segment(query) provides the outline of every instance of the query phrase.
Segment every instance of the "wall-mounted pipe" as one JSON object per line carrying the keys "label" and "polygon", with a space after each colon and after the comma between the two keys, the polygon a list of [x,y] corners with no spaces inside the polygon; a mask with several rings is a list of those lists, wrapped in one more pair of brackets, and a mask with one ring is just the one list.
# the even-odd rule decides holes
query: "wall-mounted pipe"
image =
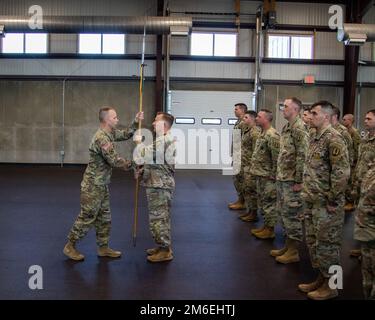
{"label": "wall-mounted pipe", "polygon": [[34,32],[57,33],[114,33],[143,34],[145,26],[148,34],[170,34],[170,28],[184,28],[190,35],[192,27],[192,17],[177,17],[127,16],[122,17],[118,16],[111,17],[105,16],[43,16],[43,29],[31,29],[29,26],[30,16],[0,16],[0,26],[4,26],[4,32]]}
{"label": "wall-mounted pipe", "polygon": [[368,42],[375,42],[375,24],[360,24],[348,23],[344,23],[343,28],[339,28],[337,33],[337,37],[338,41],[343,42],[346,44],[355,44],[359,45]]}
{"label": "wall-mounted pipe", "polygon": [[258,111],[259,105],[259,94],[261,90],[260,72],[261,58],[261,43],[262,29],[263,9],[259,8],[257,12],[256,25],[256,37],[255,58],[255,76],[253,96],[254,96],[254,107],[256,111]]}

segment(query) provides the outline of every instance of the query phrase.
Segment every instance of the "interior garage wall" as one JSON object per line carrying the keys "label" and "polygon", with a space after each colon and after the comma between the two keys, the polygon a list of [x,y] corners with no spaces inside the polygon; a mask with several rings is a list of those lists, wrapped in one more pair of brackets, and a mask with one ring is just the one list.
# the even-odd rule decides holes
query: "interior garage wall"
{"label": "interior garage wall", "polygon": [[[64,136],[62,131],[63,116],[62,91],[63,85],[62,81],[44,81],[1,80],[0,85],[0,162],[37,163],[60,163],[60,153],[64,142],[65,148],[65,163],[88,163],[88,147],[92,136],[98,127],[98,110],[103,106],[112,106],[117,109],[121,125],[127,125],[133,120],[138,108],[138,89],[139,83],[135,81],[67,81],[65,89],[65,121]],[[154,82],[146,82],[144,89],[145,126],[150,126],[154,111],[153,103],[154,99]],[[132,142],[118,143],[120,154],[127,157],[131,156]]]}

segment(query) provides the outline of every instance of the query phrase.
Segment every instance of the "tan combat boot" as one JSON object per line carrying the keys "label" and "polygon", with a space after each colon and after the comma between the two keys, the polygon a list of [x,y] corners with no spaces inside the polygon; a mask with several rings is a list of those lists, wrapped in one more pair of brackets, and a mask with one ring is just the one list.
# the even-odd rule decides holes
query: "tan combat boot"
{"label": "tan combat boot", "polygon": [[274,249],[270,251],[270,255],[274,257],[277,257],[282,255],[289,249],[286,246],[286,244],[283,248],[279,249]]}
{"label": "tan combat boot", "polygon": [[254,234],[255,237],[259,239],[270,239],[275,238],[274,229],[274,227],[270,227],[266,226],[262,231]]}
{"label": "tan combat boot", "polygon": [[258,221],[257,213],[256,210],[252,210],[250,213],[245,216],[239,218],[243,221],[246,222],[254,222]]}
{"label": "tan combat boot", "polygon": [[265,227],[264,225],[259,228],[254,228],[250,230],[251,234],[254,235],[258,233],[263,231]]}
{"label": "tan combat boot", "polygon": [[232,209],[231,208],[231,207],[236,206],[238,206],[240,204],[244,204],[244,199],[243,197],[239,197],[236,201],[228,204],[228,208]]}
{"label": "tan combat boot", "polygon": [[69,241],[68,241],[66,245],[64,246],[63,253],[68,257],[73,260],[77,261],[81,261],[84,260],[84,255],[83,255],[78,251],[76,250],[75,245],[75,244]]}
{"label": "tan combat boot", "polygon": [[230,208],[228,209],[235,210],[241,210],[246,209],[246,206],[243,200],[241,203],[240,201],[237,201],[237,202],[233,204],[228,206]]}
{"label": "tan combat boot", "polygon": [[299,252],[298,250],[299,242],[295,240],[287,238],[286,243],[287,250],[283,255],[277,256],[275,260],[280,263],[287,264],[291,263],[298,262],[300,261]]}
{"label": "tan combat boot", "polygon": [[350,251],[350,256],[353,257],[357,257],[357,258],[361,256],[361,250],[359,249],[353,249],[351,250]]}
{"label": "tan combat boot", "polygon": [[121,252],[120,251],[116,251],[106,246],[102,247],[99,247],[97,253],[99,257],[103,257],[118,258],[121,256]]}
{"label": "tan combat boot", "polygon": [[319,288],[314,291],[312,291],[307,294],[308,298],[315,300],[326,300],[334,298],[338,296],[338,290],[336,289],[331,289],[329,286],[329,278],[325,278],[323,281],[323,283]]}
{"label": "tan combat boot", "polygon": [[320,272],[317,278],[314,282],[305,284],[299,284],[298,287],[299,290],[305,293],[308,293],[313,291],[317,289],[323,284],[324,280],[324,278]]}
{"label": "tan combat boot", "polygon": [[169,247],[167,248],[159,248],[158,252],[154,254],[147,257],[147,260],[151,262],[160,262],[169,261],[173,259],[173,255],[172,251]]}
{"label": "tan combat boot", "polygon": [[[159,252],[160,248],[161,247],[154,247],[156,248],[151,248],[146,250],[147,255],[153,255]],[[173,252],[171,249],[171,253],[173,254]]]}

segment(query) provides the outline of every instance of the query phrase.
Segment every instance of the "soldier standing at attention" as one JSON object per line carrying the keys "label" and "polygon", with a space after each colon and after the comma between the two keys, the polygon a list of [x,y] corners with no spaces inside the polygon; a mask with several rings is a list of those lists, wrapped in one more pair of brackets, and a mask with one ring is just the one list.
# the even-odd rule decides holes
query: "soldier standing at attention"
{"label": "soldier standing at attention", "polygon": [[174,117],[168,113],[158,112],[153,123],[153,127],[156,134],[156,138],[152,144],[148,146],[140,146],[140,156],[145,159],[144,165],[137,168],[136,175],[142,175],[142,185],[146,190],[149,214],[149,221],[150,231],[157,246],[146,251],[148,255],[147,260],[151,262],[158,262],[169,261],[173,259],[173,253],[171,247],[171,203],[175,187],[175,182],[174,178],[176,153],[175,140],[170,131],[174,121]]}
{"label": "soldier standing at attention", "polygon": [[[246,208],[243,193],[243,176],[242,165],[239,174],[233,176],[233,180],[234,184],[237,194],[238,198],[235,202],[231,203],[228,204],[228,208],[234,210],[241,210]],[[237,129],[241,130],[241,139],[246,126],[243,121],[243,118],[247,109],[247,105],[243,103],[236,103],[234,111],[235,115],[238,119],[233,129]],[[232,146],[231,154],[233,157],[233,144]]]}
{"label": "soldier standing at attention", "polygon": [[[351,114],[346,114],[343,118],[342,123],[347,129],[352,138],[353,144],[354,153],[353,162],[351,173],[351,181],[353,181],[354,173],[356,165],[358,158],[358,151],[359,145],[361,141],[361,137],[357,129],[353,126],[354,120],[354,116]],[[351,194],[347,192],[347,202],[345,206],[345,211],[350,211],[354,210],[354,199],[352,199]]]}
{"label": "soldier standing at attention", "polygon": [[[375,157],[375,109],[374,109],[367,112],[365,116],[364,125],[367,132],[365,136],[362,140],[359,146],[358,151],[358,157],[356,166],[353,177],[353,190],[352,195],[354,203],[358,202],[362,180],[366,173],[369,169],[369,165],[374,161]],[[361,250],[357,249],[350,250],[350,255],[354,257],[361,257]]]}
{"label": "soldier standing at attention", "polygon": [[[340,118],[340,109],[335,106],[333,106],[333,114],[331,118],[331,123],[333,128],[339,132],[342,136],[345,142],[348,149],[349,159],[351,167],[351,176],[352,174],[352,170],[354,170],[354,160],[355,156],[354,147],[353,141],[350,134],[346,128],[345,126],[344,126],[339,122]],[[346,204],[351,203],[352,201],[351,195],[352,191],[352,182],[350,178],[349,180],[345,194]],[[345,205],[344,208],[345,210]]]}
{"label": "soldier standing at attention", "polygon": [[363,288],[365,298],[368,299],[375,300],[375,220],[375,162],[369,164],[369,168],[362,181],[359,202],[355,214],[354,238],[361,243],[361,251],[362,259],[361,263]]}
{"label": "soldier standing at attention", "polygon": [[143,112],[138,113],[134,122],[128,129],[122,130],[115,129],[119,121],[115,109],[108,107],[100,109],[99,114],[100,127],[93,137],[89,148],[90,158],[81,183],[81,198],[80,202],[81,210],[68,235],[68,241],[62,252],[71,259],[78,261],[85,258],[75,247],[76,243],[84,237],[93,226],[96,230],[96,240],[98,248],[98,256],[116,258],[121,256],[121,251],[115,251],[108,247],[111,224],[111,219],[109,195],[109,185],[113,167],[121,168],[125,170],[129,169],[131,162],[120,157],[114,147],[114,142],[130,139],[133,135],[137,128],[136,123],[143,118]]}
{"label": "soldier standing at attention", "polygon": [[245,129],[242,137],[241,148],[241,165],[244,175],[243,190],[243,194],[245,201],[247,211],[245,215],[240,216],[240,220],[247,222],[257,221],[257,200],[256,181],[255,177],[250,174],[251,159],[255,146],[257,140],[260,135],[260,129],[256,125],[255,120],[258,114],[254,111],[247,111],[244,116],[243,120],[247,127]]}
{"label": "soldier standing at attention", "polygon": [[324,300],[333,298],[338,295],[337,289],[330,289],[329,284],[329,270],[332,265],[340,265],[340,250],[342,242],[342,232],[344,221],[345,192],[350,173],[350,166],[347,148],[341,135],[331,127],[330,121],[333,111],[333,105],[326,101],[321,101],[312,105],[311,111],[312,115],[311,125],[316,129],[316,133],[311,136],[305,164],[302,196],[305,208],[305,224],[306,240],[313,268],[317,268],[319,272],[318,278],[314,282],[297,286],[303,292],[308,293],[309,298],[317,300]]}
{"label": "soldier standing at attention", "polygon": [[300,116],[300,111],[303,103],[298,99],[293,97],[285,100],[283,112],[284,117],[288,122],[282,129],[280,144],[280,151],[278,156],[277,169],[277,206],[280,212],[286,236],[286,240],[284,248],[277,250],[271,250],[271,256],[276,257],[276,261],[286,264],[300,261],[298,248],[303,239],[302,227],[303,207],[301,196],[300,194],[302,189],[303,173],[308,142],[308,133]]}
{"label": "soldier standing at attention", "polygon": [[276,192],[276,180],[277,160],[279,152],[280,136],[271,124],[273,117],[272,112],[266,109],[261,109],[256,119],[256,123],[261,127],[262,131],[260,136],[258,139],[252,156],[250,174],[256,177],[257,184],[258,206],[261,209],[264,216],[264,225],[260,228],[252,229],[251,232],[254,236],[260,239],[271,239],[275,237],[274,228],[277,222],[278,216],[276,204],[277,197]]}

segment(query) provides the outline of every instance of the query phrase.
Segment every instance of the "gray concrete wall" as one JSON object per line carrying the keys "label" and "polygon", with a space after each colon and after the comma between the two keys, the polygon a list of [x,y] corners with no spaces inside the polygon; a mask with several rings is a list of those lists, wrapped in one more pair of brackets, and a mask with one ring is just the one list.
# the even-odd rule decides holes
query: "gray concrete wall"
{"label": "gray concrete wall", "polygon": [[[60,151],[63,145],[62,122],[62,81],[8,81],[2,80],[0,84],[0,162],[37,163],[60,163]],[[65,163],[86,163],[88,159],[88,148],[91,138],[98,126],[98,110],[103,106],[112,106],[116,108],[122,125],[127,125],[132,121],[138,108],[138,81],[115,82],[99,81],[67,81],[65,92]],[[145,125],[149,127],[153,116],[154,82],[145,82],[144,99]],[[119,152],[125,156],[130,156],[132,142],[118,143]]]}
{"label": "gray concrete wall", "polygon": [[[0,162],[31,163],[59,163],[63,141],[62,130],[62,81],[52,81],[0,80]],[[67,81],[65,93],[65,163],[88,163],[88,148],[91,138],[98,126],[97,114],[100,107],[107,105],[113,106],[117,109],[121,124],[128,124],[133,118],[138,108],[138,81]],[[287,97],[296,96],[306,103],[326,99],[341,107],[343,89],[335,87],[301,86],[289,86],[265,85],[261,101],[261,106],[276,111],[276,106]],[[254,86],[250,83],[232,84],[221,83],[171,82],[171,90],[193,90],[252,91]],[[154,82],[146,82],[144,95],[145,125],[149,127],[152,121],[154,110]],[[361,114],[361,126],[366,111],[375,108],[375,90],[371,88],[364,88],[361,92],[360,106]],[[132,142],[128,141],[117,146],[121,155],[129,158],[133,146]]]}

